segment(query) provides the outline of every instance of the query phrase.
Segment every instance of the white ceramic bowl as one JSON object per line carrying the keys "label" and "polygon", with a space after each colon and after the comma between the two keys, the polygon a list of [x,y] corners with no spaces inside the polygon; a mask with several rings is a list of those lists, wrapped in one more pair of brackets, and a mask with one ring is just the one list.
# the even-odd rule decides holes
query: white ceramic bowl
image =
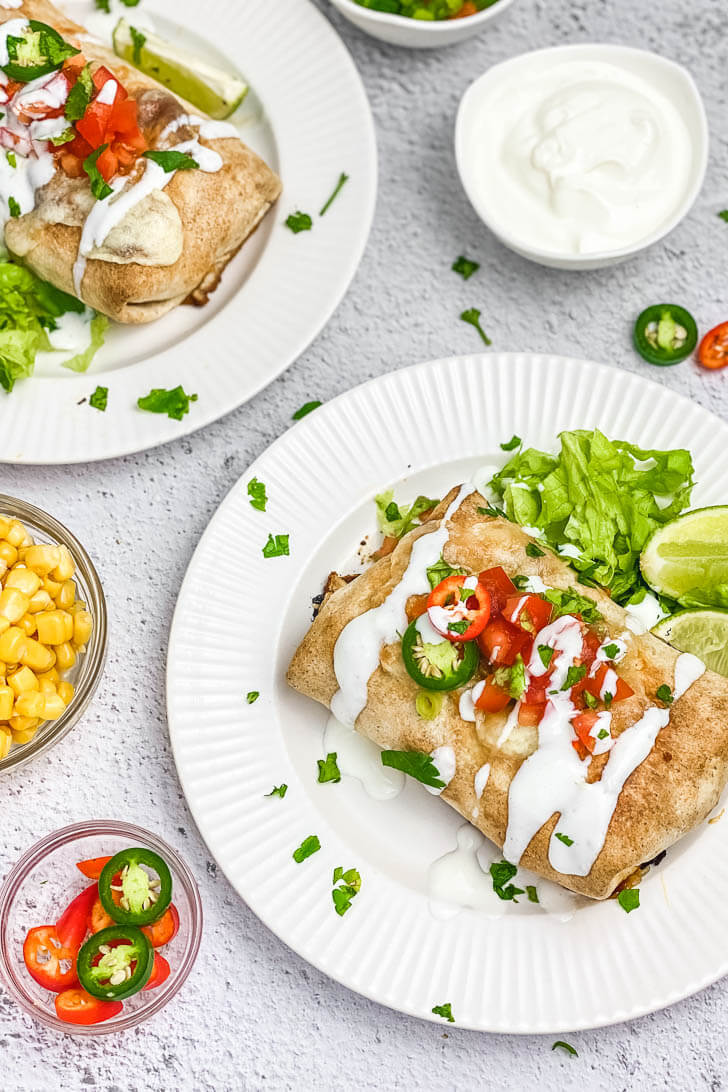
{"label": "white ceramic bowl", "polygon": [[[655,53],[611,44],[579,44],[552,48],[519,55],[490,68],[467,89],[461,101],[456,121],[455,150],[459,174],[469,200],[482,220],[504,245],[530,260],[549,267],[572,270],[586,270],[602,268],[621,262],[665,237],[685,216],[693,204],[701,188],[707,166],[709,138],[706,114],[697,86],[685,68]],[[579,255],[568,251],[546,250],[529,246],[512,234],[509,224],[495,214],[490,206],[487,190],[483,187],[472,150],[477,140],[477,102],[485,87],[502,79],[514,68],[528,63],[530,57],[547,57],[572,61],[605,61],[622,67],[650,81],[669,98],[685,122],[692,144],[689,182],[681,201],[670,218],[651,234],[628,246],[617,249]]]}
{"label": "white ceramic bowl", "polygon": [[459,43],[480,32],[484,26],[508,8],[514,0],[500,0],[477,14],[460,19],[429,22],[377,11],[362,7],[353,0],[331,0],[332,4],[351,22],[360,29],[381,40],[390,44],[412,48],[434,48]]}

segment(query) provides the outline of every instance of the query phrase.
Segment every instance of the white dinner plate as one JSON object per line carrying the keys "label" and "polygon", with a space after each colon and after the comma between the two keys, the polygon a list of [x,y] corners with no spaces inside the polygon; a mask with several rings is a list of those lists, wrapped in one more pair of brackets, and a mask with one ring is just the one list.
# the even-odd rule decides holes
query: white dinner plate
{"label": "white dinner plate", "polygon": [[[318,785],[316,760],[323,757],[325,710],[287,688],[284,676],[291,655],[311,621],[311,602],[330,570],[347,565],[363,537],[375,530],[373,495],[390,486],[404,502],[421,493],[435,497],[469,477],[516,432],[527,444],[554,450],[560,429],[591,426],[648,448],[688,447],[696,466],[695,505],[725,503],[724,456],[728,427],[695,404],[633,374],[572,359],[524,354],[492,354],[435,361],[385,375],[340,396],[291,428],[256,461],[220,506],[197,548],[180,593],[170,639],[167,682],[170,734],[183,789],[203,837],[232,884],[265,923],[303,957],[348,987],[391,1007],[432,1020],[432,1006],[450,1002],[457,1025],[496,1032],[557,1032],[626,1020],[684,998],[728,972],[725,932],[728,891],[728,820],[702,826],[682,840],[642,882],[640,908],[627,915],[616,901],[586,903],[567,920],[521,901],[496,918],[467,908],[444,921],[429,901],[428,872],[433,860],[454,849],[462,817],[410,778],[402,795],[385,802],[370,799],[357,780]],[[332,869],[357,867],[363,886],[344,918],[333,912]],[[270,532],[290,534],[290,556],[264,559],[261,549]],[[269,499],[265,514],[250,506],[246,486],[254,476],[265,483]],[[311,833],[319,836],[322,849],[300,865],[291,853]],[[284,781],[290,787],[284,799],[263,795]],[[261,693],[252,706],[244,698],[252,689]]]}
{"label": "white dinner plate", "polygon": [[[145,0],[142,8],[113,10],[154,24],[159,33],[244,76],[252,89],[233,119],[243,139],[281,175],[284,190],[276,206],[225,271],[222,282],[204,309],[182,306],[155,323],[137,328],[114,326],[87,374],[75,375],[53,360],[44,360],[33,378],[18,383],[10,396],[0,390],[0,461],[26,463],[69,463],[110,458],[150,448],[196,430],[233,410],[281,373],[305,350],[332,314],[349,285],[363,253],[373,216],[377,181],[377,157],[373,122],[365,91],[351,57],[330,24],[308,0],[209,0]],[[181,422],[137,409],[136,400],[153,389],[179,386],[199,397]],[[294,235],[284,224],[288,214],[301,209],[313,215],[313,230]],[[104,414],[83,403],[99,384],[109,388],[108,408]],[[344,171],[350,178],[324,218],[317,216]],[[93,4],[79,0],[59,1],[80,22]],[[98,30],[98,16],[92,16],[93,30]]]}

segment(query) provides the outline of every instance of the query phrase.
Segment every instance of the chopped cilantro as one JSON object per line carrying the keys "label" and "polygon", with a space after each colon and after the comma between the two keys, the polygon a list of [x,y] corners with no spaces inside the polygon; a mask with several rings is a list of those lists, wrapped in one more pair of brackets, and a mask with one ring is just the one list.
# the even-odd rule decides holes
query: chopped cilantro
{"label": "chopped cilantro", "polygon": [[448,631],[460,635],[464,635],[471,623],[467,620],[463,620],[447,624]]}
{"label": "chopped cilantro", "polygon": [[526,546],[525,551],[527,556],[531,558],[536,558],[545,556],[545,551],[532,542],[529,542]]}
{"label": "chopped cilantro", "polygon": [[319,216],[323,217],[330,207],[338,195],[349,178],[349,176],[342,172],[334,190],[320,211]]}
{"label": "chopped cilantro", "polygon": [[610,710],[612,705],[613,699],[613,695],[608,691],[603,694],[603,700],[606,710]]}
{"label": "chopped cilantro", "polygon": [[358,894],[361,888],[361,878],[359,872],[353,868],[345,870],[340,866],[333,871],[333,884],[339,886],[334,886],[332,892],[332,898],[336,912],[339,916],[343,916],[350,908],[352,899]]}
{"label": "chopped cilantro", "polygon": [[559,832],[555,834],[556,839],[558,840],[568,847],[572,846],[575,842],[569,836]]}
{"label": "chopped cilantro", "polygon": [[723,221],[728,222],[728,209],[724,209],[726,210],[722,210],[717,214]]}
{"label": "chopped cilantro", "polygon": [[549,667],[555,651],[553,648],[545,645],[538,645],[538,652],[541,660],[545,668]]}
{"label": "chopped cilantro", "polygon": [[672,704],[673,700],[673,695],[671,689],[666,684],[662,684],[657,688],[656,693],[657,698],[666,705]]}
{"label": "chopped cilantro", "polygon": [[451,268],[455,272],[461,275],[465,281],[468,279],[480,268],[480,264],[462,255],[456,259]]}
{"label": "chopped cilantro", "polygon": [[143,153],[144,157],[150,159],[161,167],[165,173],[171,173],[178,170],[186,170],[199,168],[199,163],[190,155],[171,148],[170,150],[149,150]]}
{"label": "chopped cilantro", "polygon": [[262,550],[264,558],[271,558],[289,555],[289,534],[275,534],[269,533],[268,539]]}
{"label": "chopped cilantro", "polygon": [[614,660],[618,655],[620,650],[619,646],[615,643],[611,643],[604,646],[603,649],[605,656],[610,660]]}
{"label": "chopped cilantro", "polygon": [[427,568],[427,576],[431,589],[435,588],[445,579],[453,575],[465,575],[465,570],[458,568],[453,568],[441,557],[439,561],[434,565]]}
{"label": "chopped cilantro", "polygon": [[135,65],[141,65],[141,51],[147,39],[145,33],[130,25],[129,30],[133,45],[132,60]]}
{"label": "chopped cilantro", "polygon": [[337,761],[337,753],[328,753],[325,760],[317,760],[318,770],[317,782],[321,784],[329,782],[337,783],[341,781],[341,776]]}
{"label": "chopped cilantro", "polygon": [[452,1006],[450,1002],[439,1005],[435,1005],[431,1010],[433,1014],[441,1017],[451,1023],[455,1022],[452,1012]]}
{"label": "chopped cilantro", "polygon": [[310,401],[301,406],[292,416],[292,420],[299,420],[323,404],[319,401]]}
{"label": "chopped cilantro", "polygon": [[21,209],[19,204],[13,196],[9,196],[8,201],[8,206],[11,218],[16,218],[20,217],[21,213]]}
{"label": "chopped cilantro", "polygon": [[110,15],[110,0],[95,0],[95,5],[97,9]]}
{"label": "chopped cilantro", "polygon": [[108,147],[108,143],[102,145],[98,148],[90,153],[83,161],[83,168],[89,179],[92,194],[99,200],[104,200],[110,196],[113,192],[112,188],[104,179],[97,166],[97,161],[99,157]]}
{"label": "chopped cilantro", "polygon": [[250,499],[249,503],[255,509],[264,512],[266,511],[267,497],[265,484],[261,482],[255,477],[248,483],[247,492]]}
{"label": "chopped cilantro", "polygon": [[311,835],[304,839],[300,846],[293,852],[292,856],[296,863],[301,863],[316,852],[320,850],[321,846],[319,838],[315,835]]}
{"label": "chopped cilantro", "polygon": [[444,789],[447,785],[440,777],[440,773],[429,754],[417,751],[382,750],[381,755],[382,764],[390,768],[397,769],[426,785],[438,789]]}
{"label": "chopped cilantro", "polygon": [[609,733],[606,729],[602,728],[597,734],[597,738],[600,739],[606,739],[609,734]]}
{"label": "chopped cilantro", "polygon": [[588,691],[584,691],[582,695],[586,704],[588,708],[593,709],[597,708],[598,704],[598,699]]}
{"label": "chopped cilantro", "polygon": [[282,800],[285,796],[288,789],[288,785],[284,783],[279,786],[273,788],[269,793],[265,794],[266,798],[267,797],[279,796]]}
{"label": "chopped cilantro", "polygon": [[137,406],[144,411],[161,414],[165,414],[171,419],[179,421],[189,412],[191,403],[196,402],[198,398],[197,394],[187,395],[181,385],[170,390],[158,388],[152,389],[147,396],[140,397],[137,401]]}
{"label": "chopped cilantro", "polygon": [[492,878],[494,891],[503,901],[511,901],[518,902],[516,896],[524,893],[523,889],[517,888],[508,882],[517,874],[517,866],[516,866],[504,860],[503,861],[491,863],[490,872]]}
{"label": "chopped cilantro", "polygon": [[107,409],[108,399],[108,387],[97,386],[95,390],[91,395],[89,399],[89,405],[94,408],[102,412]]}
{"label": "chopped cilantro", "polygon": [[527,885],[526,892],[528,896],[528,900],[533,903],[539,903],[539,899],[537,889],[534,885]]}
{"label": "chopped cilantro", "polygon": [[478,332],[482,340],[487,346],[491,346],[492,342],[483,329],[480,323],[481,311],[475,308],[471,308],[462,312],[460,316],[461,320],[473,326]]}
{"label": "chopped cilantro", "polygon": [[509,452],[514,450],[522,444],[522,439],[518,435],[514,434],[509,441],[500,444],[500,448],[504,451]]}
{"label": "chopped cilantro", "polygon": [[619,892],[617,900],[624,911],[628,913],[640,907],[640,897],[638,888],[629,888]]}
{"label": "chopped cilantro", "polygon": [[512,578],[512,582],[518,590],[522,591],[525,590],[529,582],[529,578],[526,576],[518,574]]}
{"label": "chopped cilantro", "polygon": [[260,695],[260,691],[249,691],[246,696],[246,700],[247,704],[251,705],[258,699]]}
{"label": "chopped cilantro", "polygon": [[121,0],[122,4],[127,7],[135,7],[139,5],[140,0]]}
{"label": "chopped cilantro", "polygon": [[13,151],[8,150],[5,154],[6,154],[6,159],[11,168],[17,168],[17,162],[15,154]]}
{"label": "chopped cilantro", "polygon": [[574,685],[584,678],[587,672],[586,664],[571,665],[568,669],[565,681],[561,688],[562,691],[570,690]]}
{"label": "chopped cilantro", "polygon": [[504,511],[489,503],[484,507],[478,507],[477,512],[482,515],[486,515],[495,518],[499,517],[503,518],[505,515]]}
{"label": "chopped cilantro", "polygon": [[578,1057],[578,1053],[573,1046],[568,1043],[564,1041],[555,1041],[552,1046],[552,1051],[558,1048],[563,1050],[569,1054],[573,1056]]}
{"label": "chopped cilantro", "polygon": [[[82,119],[94,93],[95,89],[90,69],[90,65],[86,64],[81,70],[75,82],[68,95],[65,107],[65,117],[67,121],[72,123]],[[74,132],[71,139],[75,136]]]}
{"label": "chopped cilantro", "polygon": [[312,219],[309,214],[298,211],[289,215],[284,224],[295,234],[305,231],[311,230],[312,226]]}

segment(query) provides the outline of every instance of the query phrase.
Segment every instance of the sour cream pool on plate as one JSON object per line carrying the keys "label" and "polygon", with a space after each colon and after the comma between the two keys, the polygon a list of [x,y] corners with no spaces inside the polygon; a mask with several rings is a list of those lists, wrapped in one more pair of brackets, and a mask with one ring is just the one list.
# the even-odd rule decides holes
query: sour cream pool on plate
{"label": "sour cream pool on plate", "polygon": [[616,46],[572,46],[534,52],[493,67],[469,88],[460,107],[456,140],[458,164],[468,196],[487,225],[512,248],[545,264],[584,267],[606,264],[648,245],[671,229],[691,204],[702,180],[707,152],[707,132],[702,104],[691,78],[682,68],[656,55]]}

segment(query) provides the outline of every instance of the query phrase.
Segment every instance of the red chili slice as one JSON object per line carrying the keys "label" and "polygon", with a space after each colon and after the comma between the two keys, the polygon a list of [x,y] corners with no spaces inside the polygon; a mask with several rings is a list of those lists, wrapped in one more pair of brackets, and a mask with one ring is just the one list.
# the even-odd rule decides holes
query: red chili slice
{"label": "red chili slice", "polygon": [[97,884],[95,882],[73,899],[56,923],[56,932],[63,947],[77,952],[83,942],[88,930],[88,916],[98,894]]}
{"label": "red chili slice", "polygon": [[702,338],[698,350],[698,361],[704,367],[711,370],[716,370],[728,366],[728,322],[723,322],[712,329]]}
{"label": "red chili slice", "polygon": [[123,1010],[123,1004],[119,1001],[106,1002],[93,997],[80,988],[66,989],[58,995],[55,1001],[56,1012],[59,1018],[65,1022],[82,1025],[89,1025],[99,1023],[111,1018]]}
{"label": "red chili slice", "polygon": [[[452,642],[464,642],[474,640],[484,629],[490,617],[491,609],[491,599],[488,591],[479,581],[473,589],[464,587],[467,578],[463,575],[453,575],[443,580],[431,591],[427,601],[428,616],[431,623],[438,632]],[[467,595],[463,599],[463,588]]]}
{"label": "red chili slice", "polygon": [[26,967],[29,973],[37,983],[47,990],[58,993],[77,984],[76,961],[77,950],[62,945],[54,925],[46,925],[31,929],[26,936],[23,948],[23,956]]}

